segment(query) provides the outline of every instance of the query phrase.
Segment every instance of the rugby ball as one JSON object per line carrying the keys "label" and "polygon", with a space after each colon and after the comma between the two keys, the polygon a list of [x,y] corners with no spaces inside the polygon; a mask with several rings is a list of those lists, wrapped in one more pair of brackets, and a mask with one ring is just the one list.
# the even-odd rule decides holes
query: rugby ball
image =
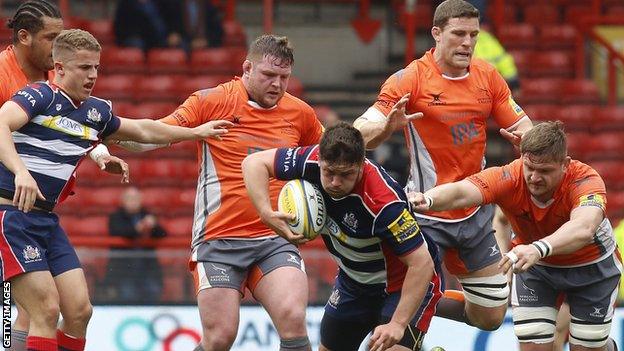
{"label": "rugby ball", "polygon": [[292,221],[287,221],[292,232],[297,234],[301,234],[308,239],[314,239],[319,233],[324,226],[326,221],[326,209],[322,193],[318,187],[304,180],[296,179],[287,182],[281,190],[278,199],[278,211],[296,215]]}

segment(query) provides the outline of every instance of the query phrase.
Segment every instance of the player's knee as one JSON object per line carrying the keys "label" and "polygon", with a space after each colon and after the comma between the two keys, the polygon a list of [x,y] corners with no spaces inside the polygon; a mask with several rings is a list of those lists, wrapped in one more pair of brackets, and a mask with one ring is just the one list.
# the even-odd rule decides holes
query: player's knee
{"label": "player's knee", "polygon": [[496,274],[496,275],[484,277],[466,278],[459,279],[464,291],[464,295],[467,301],[473,304],[489,308],[507,306],[510,289],[505,276],[501,274]]}
{"label": "player's knee", "polygon": [[91,317],[93,312],[93,308],[90,302],[87,301],[86,303],[83,303],[79,306],[68,316],[63,316],[66,318],[71,320],[71,322],[82,325],[87,325]]}
{"label": "player's knee", "polygon": [[56,327],[59,319],[60,313],[60,309],[58,301],[52,298],[48,298],[40,302],[39,306],[37,306],[37,310],[30,314],[31,322],[36,324],[43,325],[50,327]]}
{"label": "player's knee", "polygon": [[599,323],[583,321],[573,318],[570,323],[570,340],[569,338],[570,344],[582,346],[588,348],[602,348],[607,342],[611,327],[611,321]]}
{"label": "player's knee", "polygon": [[514,331],[518,339],[522,343],[535,343],[539,344],[554,342],[555,325],[557,310],[551,307],[514,307],[513,311]]}
{"label": "player's knee", "polygon": [[300,307],[297,305],[290,305],[279,313],[280,324],[286,328],[280,331],[280,336],[283,338],[292,338],[304,335],[306,330],[305,309]]}
{"label": "player's knee", "polygon": [[203,327],[203,338],[202,343],[203,347],[207,350],[229,350],[234,342],[237,334],[237,329],[235,325],[226,325],[229,323],[220,323],[222,324],[207,325]]}

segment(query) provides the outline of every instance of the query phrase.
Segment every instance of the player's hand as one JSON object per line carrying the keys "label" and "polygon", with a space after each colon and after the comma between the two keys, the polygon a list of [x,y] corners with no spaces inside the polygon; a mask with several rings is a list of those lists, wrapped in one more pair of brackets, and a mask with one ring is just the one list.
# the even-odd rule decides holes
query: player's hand
{"label": "player's hand", "polygon": [[393,346],[403,338],[405,327],[396,322],[390,321],[389,323],[377,326],[374,330],[372,335],[369,341],[369,351],[380,351],[385,350]]}
{"label": "player's hand", "polygon": [[408,192],[407,194],[407,198],[411,205],[412,205],[412,209],[417,212],[425,212],[429,210],[430,208],[429,203],[428,203],[424,194],[420,192]]}
{"label": "player's hand", "polygon": [[502,268],[504,274],[507,274],[510,269],[513,269],[513,273],[521,273],[526,271],[541,259],[538,249],[533,245],[518,245],[511,250],[506,254],[503,257],[499,263],[499,268]]}
{"label": "player's hand", "polygon": [[100,169],[112,174],[121,174],[121,183],[129,183],[129,167],[127,163],[123,160],[117,157],[110,155],[103,155],[97,158],[96,162]]}
{"label": "player's hand", "polygon": [[293,220],[295,215],[281,212],[277,211],[271,211],[265,215],[261,215],[261,219],[263,223],[273,230],[279,235],[295,245],[305,244],[310,239],[306,239],[303,235],[299,234],[293,233],[287,223],[289,220]]}
{"label": "player's hand", "polygon": [[198,139],[211,138],[221,140],[221,136],[229,132],[228,131],[227,128],[234,126],[232,122],[224,120],[217,120],[211,121],[194,128],[193,129]]}
{"label": "player's hand", "polygon": [[410,94],[406,94],[395,104],[390,112],[387,117],[386,122],[384,126],[384,131],[389,132],[393,132],[397,130],[403,129],[411,120],[422,118],[424,116],[422,112],[418,112],[411,114],[406,115],[406,111],[405,109],[406,105],[409,100]]}
{"label": "player's hand", "polygon": [[517,148],[519,147],[524,131],[516,131],[510,132],[503,128],[502,127],[499,131],[502,136],[514,146]]}
{"label": "player's hand", "polygon": [[20,210],[27,213],[34,207],[35,200],[38,199],[45,200],[45,198],[39,189],[36,182],[28,170],[25,169],[16,173],[14,182],[15,184],[15,192],[13,200],[13,206],[16,206]]}

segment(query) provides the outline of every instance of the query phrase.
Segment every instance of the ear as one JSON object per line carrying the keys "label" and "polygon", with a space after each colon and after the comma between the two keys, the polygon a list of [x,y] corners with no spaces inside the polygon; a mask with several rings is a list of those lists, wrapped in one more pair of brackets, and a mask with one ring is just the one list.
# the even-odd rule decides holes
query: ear
{"label": "ear", "polygon": [[563,167],[563,168],[564,173],[567,169],[571,161],[571,157],[570,156],[566,156],[566,158],[564,159],[562,167]]}
{"label": "ear", "polygon": [[243,69],[243,75],[249,75],[251,71],[253,64],[251,61],[247,60],[246,59],[243,63],[242,67]]}
{"label": "ear", "polygon": [[442,32],[441,28],[437,27],[438,26],[433,26],[431,30],[432,37],[433,37],[436,42],[436,43],[440,41],[441,34]]}
{"label": "ear", "polygon": [[62,63],[57,61],[55,61],[54,64],[54,68],[55,74],[60,76],[64,76],[64,68]]}
{"label": "ear", "polygon": [[20,29],[17,34],[18,42],[23,45],[26,46],[30,46],[32,42],[32,36],[30,32],[29,32],[25,29]]}

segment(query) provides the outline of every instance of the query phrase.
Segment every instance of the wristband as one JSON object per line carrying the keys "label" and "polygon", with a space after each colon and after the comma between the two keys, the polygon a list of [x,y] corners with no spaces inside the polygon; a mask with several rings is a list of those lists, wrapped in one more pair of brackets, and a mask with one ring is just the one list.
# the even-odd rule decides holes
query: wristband
{"label": "wristband", "polygon": [[94,161],[97,162],[98,159],[102,156],[110,156],[110,153],[106,145],[100,143],[94,148],[92,150],[89,154],[90,158]]}
{"label": "wristband", "polygon": [[548,242],[544,240],[537,240],[532,243],[533,246],[537,249],[540,254],[541,258],[543,258],[551,255],[553,250],[552,245]]}

